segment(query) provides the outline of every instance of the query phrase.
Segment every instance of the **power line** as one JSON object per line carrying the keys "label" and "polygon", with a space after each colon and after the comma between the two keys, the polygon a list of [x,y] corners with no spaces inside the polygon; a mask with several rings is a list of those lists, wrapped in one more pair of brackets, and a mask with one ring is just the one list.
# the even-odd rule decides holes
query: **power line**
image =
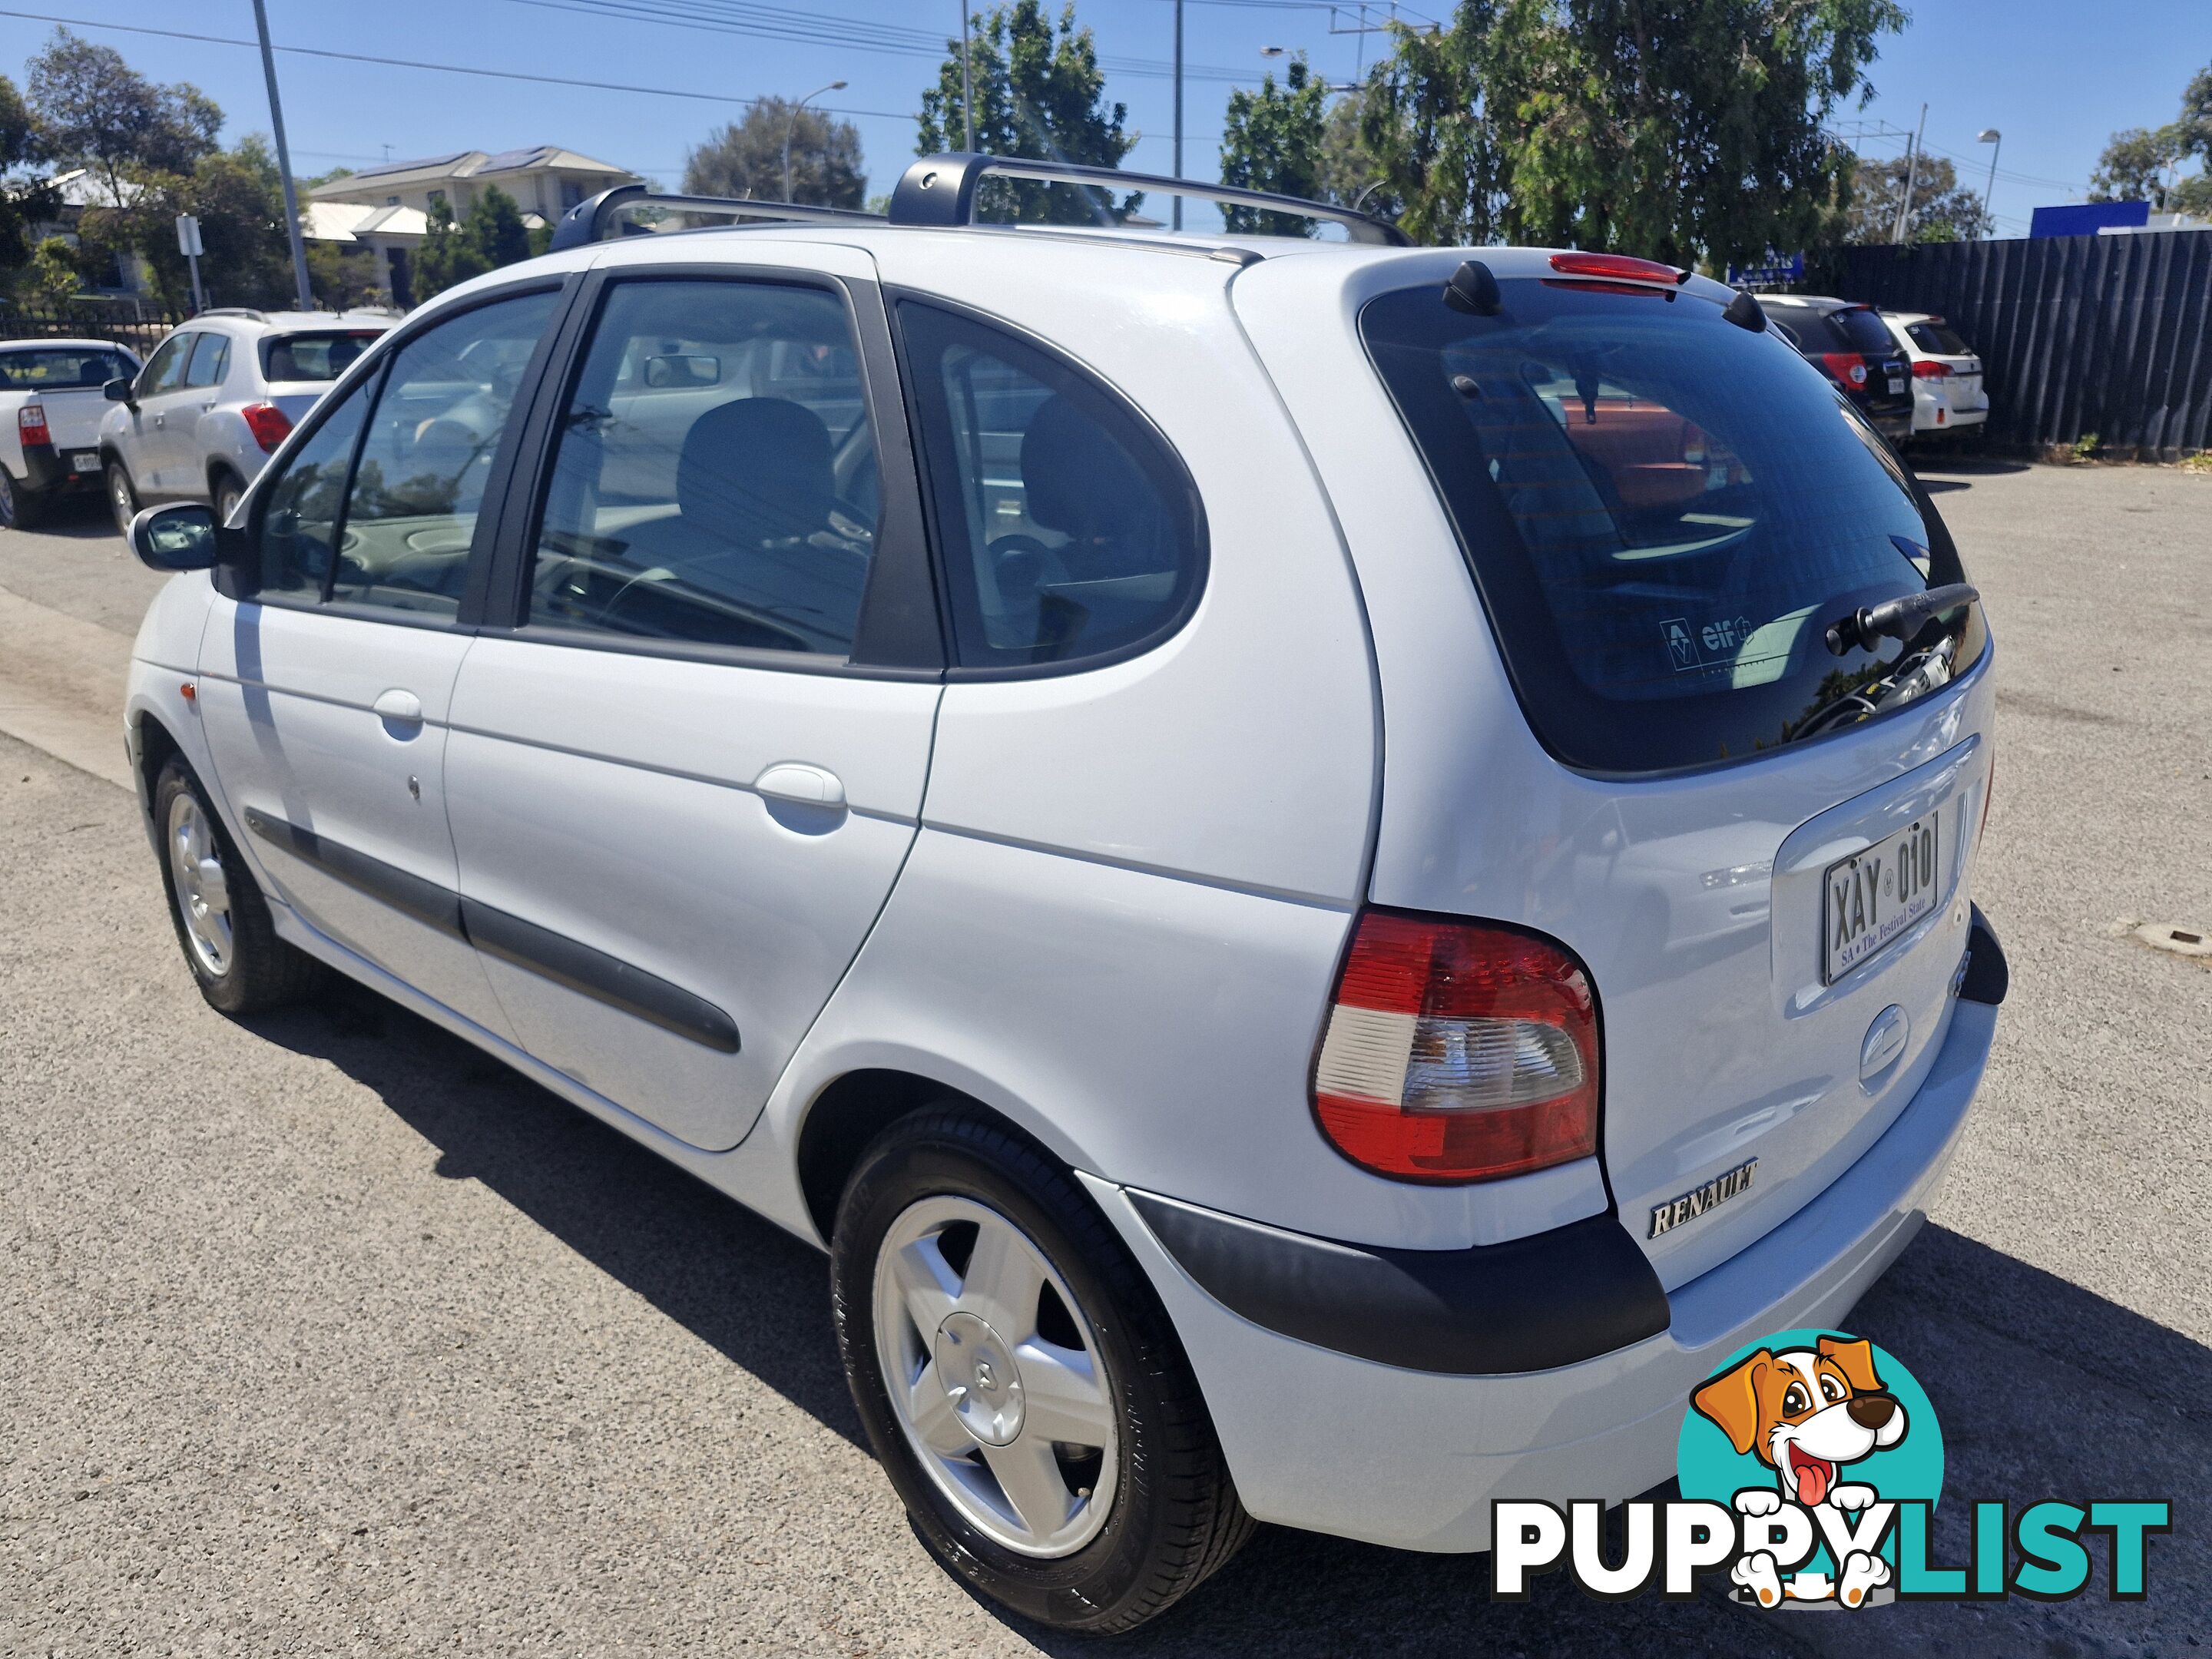
{"label": "power line", "polygon": [[[487,69],[300,46],[275,46],[274,50],[283,53],[346,62],[434,71],[465,76],[742,106],[759,104],[763,99]],[[67,27],[258,49],[256,41],[179,30],[100,21],[0,8],[0,16],[53,23]],[[908,121],[915,119],[914,113],[819,106],[830,113]]]}

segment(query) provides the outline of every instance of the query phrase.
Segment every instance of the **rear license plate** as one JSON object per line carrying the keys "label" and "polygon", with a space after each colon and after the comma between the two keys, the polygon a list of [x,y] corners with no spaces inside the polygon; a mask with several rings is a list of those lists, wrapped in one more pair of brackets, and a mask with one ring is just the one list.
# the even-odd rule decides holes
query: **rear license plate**
{"label": "rear license plate", "polygon": [[69,459],[72,473],[89,473],[100,471],[100,454],[96,452],[73,452]]}
{"label": "rear license plate", "polygon": [[1905,391],[1905,381],[1904,378],[1897,376],[1888,376],[1887,380],[1888,392],[1892,395],[1900,395]]}
{"label": "rear license plate", "polygon": [[1825,907],[1823,983],[1832,983],[1885,950],[1936,905],[1938,884],[1938,818],[1931,813],[1866,850],[1827,866],[1824,882]]}

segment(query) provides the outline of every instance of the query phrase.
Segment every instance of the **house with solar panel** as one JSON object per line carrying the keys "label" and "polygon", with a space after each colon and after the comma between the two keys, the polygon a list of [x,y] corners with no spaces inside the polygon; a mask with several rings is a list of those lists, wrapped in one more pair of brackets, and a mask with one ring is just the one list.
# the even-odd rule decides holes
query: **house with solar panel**
{"label": "house with solar panel", "polygon": [[516,201],[529,228],[551,224],[565,210],[607,188],[641,180],[637,173],[558,146],[542,145],[492,154],[475,150],[370,166],[313,186],[302,205],[303,231],[309,239],[373,254],[386,297],[403,308],[413,303],[410,265],[423,239],[431,206],[442,200],[458,220],[465,217],[485,188],[495,185]]}

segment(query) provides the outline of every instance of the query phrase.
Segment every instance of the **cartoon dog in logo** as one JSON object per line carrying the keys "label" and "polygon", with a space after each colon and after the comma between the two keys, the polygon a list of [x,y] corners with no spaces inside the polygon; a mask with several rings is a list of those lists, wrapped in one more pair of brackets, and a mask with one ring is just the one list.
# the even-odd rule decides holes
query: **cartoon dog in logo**
{"label": "cartoon dog in logo", "polygon": [[[1735,1508],[1748,1516],[1773,1515],[1785,1499],[1812,1510],[1825,1503],[1847,1513],[1864,1510],[1878,1500],[1874,1487],[1838,1479],[1844,1467],[1900,1443],[1907,1431],[1907,1413],[1876,1376],[1869,1343],[1822,1335],[1812,1349],[1759,1350],[1699,1388],[1692,1397],[1694,1408],[1726,1433],[1738,1455],[1750,1451],[1776,1473],[1778,1490],[1753,1486],[1735,1493]],[[1821,1572],[1799,1572],[1784,1585],[1771,1553],[1747,1553],[1731,1571],[1735,1580],[1769,1607],[1784,1600],[1822,1601],[1832,1598],[1855,1608],[1892,1575],[1888,1563],[1870,1551],[1853,1550],[1843,1560],[1838,1581]]]}

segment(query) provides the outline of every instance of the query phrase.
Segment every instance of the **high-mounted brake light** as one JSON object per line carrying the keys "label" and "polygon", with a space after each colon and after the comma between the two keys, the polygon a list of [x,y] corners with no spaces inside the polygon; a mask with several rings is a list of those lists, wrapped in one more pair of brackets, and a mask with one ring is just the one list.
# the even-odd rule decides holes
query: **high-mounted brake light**
{"label": "high-mounted brake light", "polygon": [[1916,379],[1937,380],[1949,378],[1954,372],[1950,364],[1929,360],[1917,360],[1913,364],[1911,372]]}
{"label": "high-mounted brake light", "polygon": [[1352,1161],[1377,1173],[1407,1181],[1459,1183],[1497,1179],[1581,1158],[1595,1153],[1601,1075],[1594,995],[1581,967],[1558,945],[1503,927],[1372,909],[1362,914],[1338,982],[1313,1077],[1316,1115],[1327,1139]]}
{"label": "high-mounted brake light", "polygon": [[291,432],[292,422],[283,410],[270,403],[257,403],[242,407],[240,414],[259,446],[266,452],[273,452]]}
{"label": "high-mounted brake light", "polygon": [[1861,354],[1847,352],[1821,353],[1821,360],[1830,374],[1838,380],[1856,387],[1863,386],[1868,380],[1868,368]]}
{"label": "high-mounted brake light", "polygon": [[19,411],[19,441],[24,444],[51,444],[51,434],[43,405],[36,401],[23,405]]}
{"label": "high-mounted brake light", "polygon": [[1560,275],[1606,280],[1646,283],[1674,287],[1686,282],[1692,271],[1656,261],[1631,256],[1599,252],[1566,252],[1550,256],[1551,267]]}

